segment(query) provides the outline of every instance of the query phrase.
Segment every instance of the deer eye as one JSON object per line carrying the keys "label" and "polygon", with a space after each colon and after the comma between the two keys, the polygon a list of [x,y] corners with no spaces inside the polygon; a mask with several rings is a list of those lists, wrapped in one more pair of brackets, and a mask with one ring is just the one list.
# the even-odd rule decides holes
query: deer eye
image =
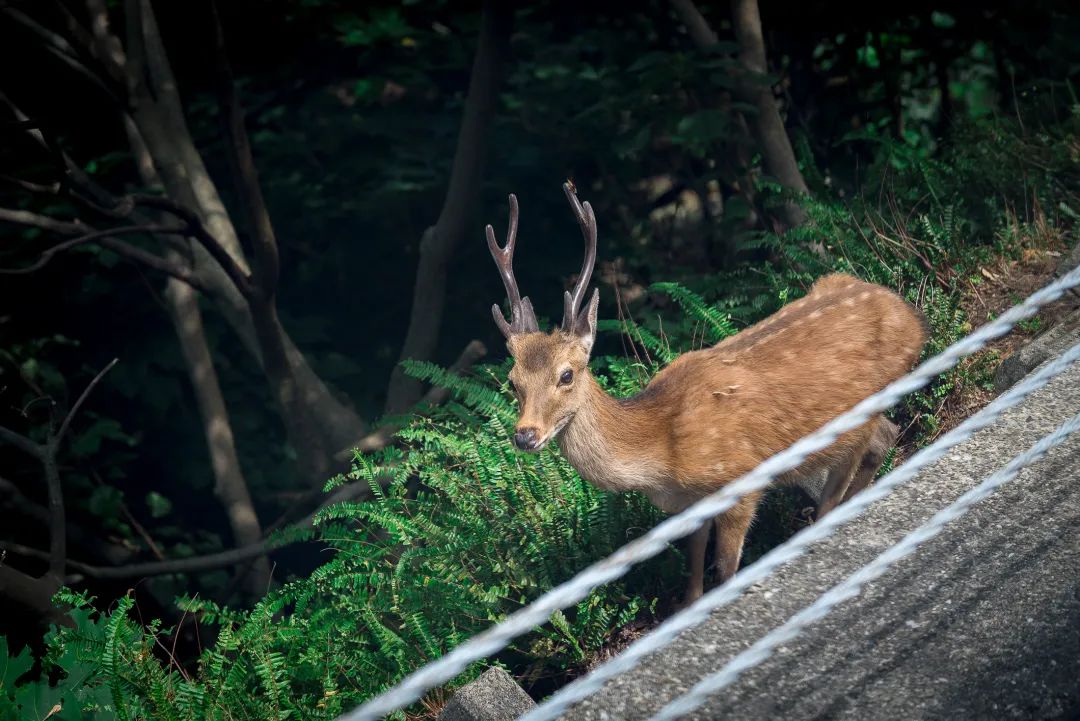
{"label": "deer eye", "polygon": [[558,386],[563,386],[568,385],[572,382],[573,378],[573,371],[570,369],[566,369],[561,375],[558,382]]}

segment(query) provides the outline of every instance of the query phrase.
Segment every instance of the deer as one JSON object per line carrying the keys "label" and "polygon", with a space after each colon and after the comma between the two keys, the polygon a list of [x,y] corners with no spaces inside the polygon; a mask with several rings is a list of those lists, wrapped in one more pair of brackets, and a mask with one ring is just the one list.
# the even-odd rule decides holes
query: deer
{"label": "deer", "polygon": [[[584,261],[572,290],[564,291],[562,324],[548,332],[541,331],[530,298],[521,296],[513,269],[519,214],[517,196],[509,195],[510,214],[505,244],[500,246],[490,223],[485,229],[487,244],[501,276],[509,303],[509,321],[497,303],[491,311],[514,362],[507,378],[519,410],[511,441],[519,451],[538,452],[553,441],[583,479],[609,492],[642,492],[661,512],[677,513],[743,475],[910,370],[927,342],[927,323],[922,313],[892,290],[837,272],[818,279],[806,294],[765,319],[712,346],[684,353],[654,375],[640,392],[624,399],[610,396],[589,373],[589,361],[596,336],[599,288],[582,308],[597,255],[597,221],[590,203],[580,201],[572,181],[562,187],[585,240]],[[870,484],[898,436],[898,427],[881,414],[845,435],[772,483],[811,486],[825,476],[815,510],[818,519]],[[714,563],[720,584],[738,572],[745,540],[763,493],[750,493],[688,538],[689,577],[682,603],[687,604],[703,595],[706,552],[711,532],[715,528]]]}

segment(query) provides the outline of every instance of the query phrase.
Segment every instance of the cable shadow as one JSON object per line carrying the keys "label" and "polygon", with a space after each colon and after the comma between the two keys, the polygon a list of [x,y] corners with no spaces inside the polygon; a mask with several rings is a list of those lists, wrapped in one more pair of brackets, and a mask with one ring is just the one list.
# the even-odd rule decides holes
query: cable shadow
{"label": "cable shadow", "polygon": [[[815,646],[826,646],[835,640],[835,628],[813,628],[786,658],[770,660],[765,673],[751,672],[741,688],[759,690],[782,683],[788,689],[780,702],[762,697],[762,692],[739,690],[725,701],[718,699],[708,705],[708,718],[726,714],[750,717],[827,719],[836,717],[857,704],[865,690],[901,668],[929,647],[929,640],[948,631],[950,626],[1011,583],[1029,583],[1025,577],[1042,559],[1066,542],[1080,548],[1080,512],[1054,523],[1065,527],[1056,535],[1047,535],[1007,562],[993,581],[973,589],[965,582],[994,560],[996,537],[1029,538],[1031,530],[1024,527],[1029,518],[1045,516],[1050,509],[1060,509],[1062,498],[1046,498],[1041,504],[1025,506],[1024,515],[993,518],[995,532],[984,540],[977,536],[974,543],[983,547],[967,550],[961,563],[954,560],[955,546],[941,543],[949,538],[948,532],[935,540],[934,555],[948,561],[949,575],[935,578],[932,591],[896,610],[894,598],[877,591],[872,601],[847,608],[846,614],[858,613],[846,636],[859,638],[855,648],[823,667],[814,667],[814,674],[807,675],[806,658]],[[861,635],[860,628],[872,623],[885,609],[892,618],[912,619],[933,616],[934,620],[903,635],[903,645],[896,645],[897,628],[885,626]],[[918,582],[934,561],[924,555],[916,565],[906,561],[886,577],[888,586],[903,588]],[[827,682],[842,669],[865,668],[842,693],[830,693]],[[954,709],[971,700],[970,689],[954,688],[950,703]],[[1058,706],[1063,709],[1072,707],[1078,694],[1065,690]],[[985,524],[989,508],[958,522]],[[1071,457],[1054,460],[1056,470],[1068,477]],[[951,601],[948,612],[929,613],[945,595]],[[1065,592],[1080,598],[1080,580]],[[1080,646],[1070,657],[1080,666]],[[881,656],[885,647],[893,650],[887,659]],[[965,530],[962,526],[953,528],[952,534]],[[1068,603],[1055,612],[1068,611]],[[1000,672],[1007,673],[1003,664],[998,663]],[[994,701],[984,695],[985,705]],[[1080,618],[1080,608],[1071,619]],[[986,705],[985,711],[998,715]],[[1080,577],[1080,567],[1072,577]]]}

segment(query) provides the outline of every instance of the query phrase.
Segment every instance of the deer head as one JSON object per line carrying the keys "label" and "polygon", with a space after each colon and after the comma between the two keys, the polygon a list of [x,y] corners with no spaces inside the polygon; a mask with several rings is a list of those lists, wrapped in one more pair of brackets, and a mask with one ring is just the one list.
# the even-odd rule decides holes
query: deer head
{"label": "deer head", "polygon": [[487,243],[502,277],[510,304],[510,319],[508,323],[497,303],[492,309],[495,321],[507,340],[507,346],[514,360],[509,380],[519,403],[519,417],[513,438],[514,446],[527,451],[538,451],[554,438],[570,421],[588,397],[590,386],[587,368],[595,336],[599,295],[596,289],[585,308],[580,309],[595,265],[597,244],[596,218],[590,204],[579,202],[573,184],[567,181],[562,188],[578,220],[585,242],[585,258],[574,289],[564,293],[564,314],[561,326],[548,333],[541,332],[529,298],[520,295],[512,267],[518,222],[518,202],[513,194],[509,195],[510,215],[506,246],[499,248],[491,224],[486,227]]}

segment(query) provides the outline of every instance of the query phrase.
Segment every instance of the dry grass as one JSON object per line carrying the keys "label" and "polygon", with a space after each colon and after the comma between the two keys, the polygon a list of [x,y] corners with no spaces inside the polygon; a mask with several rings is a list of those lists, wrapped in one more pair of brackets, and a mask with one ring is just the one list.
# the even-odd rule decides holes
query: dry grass
{"label": "dry grass", "polygon": [[[1009,232],[1019,235],[1022,249],[1018,258],[999,257],[980,269],[978,276],[969,277],[964,281],[960,304],[972,328],[985,324],[1051,281],[1068,248],[1063,232],[1047,223],[1043,214],[1036,207],[1035,221],[1027,225],[1011,222]],[[963,378],[992,377],[1000,363],[1033,338],[1053,326],[1078,306],[1076,297],[1068,295],[1060,300],[1046,306],[1035,316],[1004,336],[990,343],[986,349],[965,359],[960,366]],[[937,415],[940,423],[937,432],[923,441],[928,442],[951,429],[987,404],[996,394],[982,383],[968,381],[960,384],[944,399]]]}

